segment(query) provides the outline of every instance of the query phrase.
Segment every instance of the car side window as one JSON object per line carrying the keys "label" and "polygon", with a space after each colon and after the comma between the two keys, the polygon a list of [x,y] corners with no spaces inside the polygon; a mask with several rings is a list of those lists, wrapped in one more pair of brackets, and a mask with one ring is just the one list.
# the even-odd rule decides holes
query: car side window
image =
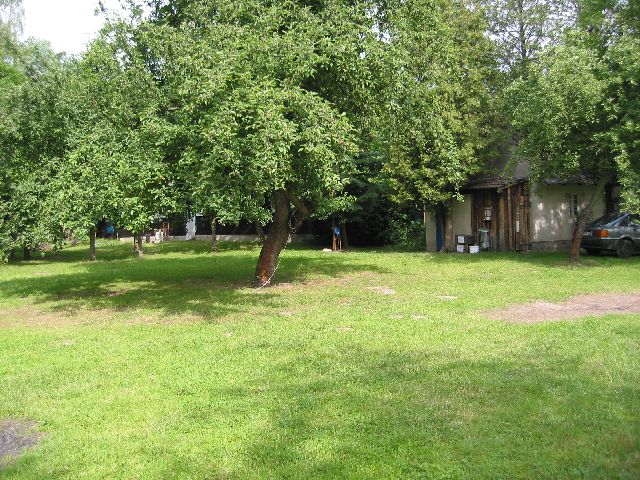
{"label": "car side window", "polygon": [[632,226],[640,226],[640,215],[636,215],[638,214],[634,215],[631,215],[627,218],[629,218],[629,225]]}
{"label": "car side window", "polygon": [[626,227],[630,225],[630,216],[626,216],[620,220],[617,224],[616,226],[621,227]]}

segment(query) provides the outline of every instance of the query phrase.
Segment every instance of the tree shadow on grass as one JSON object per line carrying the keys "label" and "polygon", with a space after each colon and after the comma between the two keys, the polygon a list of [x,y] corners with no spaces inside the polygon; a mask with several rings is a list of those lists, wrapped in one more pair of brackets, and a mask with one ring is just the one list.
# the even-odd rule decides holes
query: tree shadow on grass
{"label": "tree shadow on grass", "polygon": [[[112,245],[99,251],[103,260],[96,262],[77,262],[68,269],[69,273],[15,278],[0,283],[0,290],[5,298],[28,298],[35,304],[43,304],[46,309],[71,313],[87,310],[111,309],[122,312],[144,309],[159,311],[163,315],[190,315],[212,320],[234,313],[248,312],[252,309],[263,308],[262,314],[276,312],[283,302],[280,292],[268,287],[258,292],[252,282],[257,256],[257,246],[223,244],[218,254],[208,253],[206,242],[182,242],[182,245],[159,245],[142,259],[130,258],[120,245]],[[375,265],[351,261],[347,256],[289,255],[284,253],[275,279],[279,282],[303,283],[311,278],[321,277],[336,278],[364,271],[383,272]],[[72,262],[77,256],[77,250],[60,252],[65,262]]]}
{"label": "tree shadow on grass", "polygon": [[[452,359],[431,361],[425,356],[393,352],[350,349],[337,364],[335,358],[309,357],[292,359],[290,364],[274,367],[287,372],[273,372],[274,379],[296,372],[290,383],[266,385],[265,394],[272,393],[270,420],[246,448],[246,471],[239,470],[237,477],[241,478],[248,473],[261,478],[372,478],[384,472],[391,478],[510,478],[532,477],[574,478],[581,471],[586,477],[628,473],[632,476],[640,472],[640,465],[629,463],[635,453],[634,445],[623,440],[630,434],[639,435],[638,425],[630,426],[626,417],[635,411],[640,390],[637,385],[614,386],[579,373],[579,360],[563,355],[550,355],[547,365],[541,366],[535,358],[519,355],[509,359],[470,361]],[[336,373],[336,364],[342,365],[342,372]],[[306,370],[311,362],[315,371]]]}

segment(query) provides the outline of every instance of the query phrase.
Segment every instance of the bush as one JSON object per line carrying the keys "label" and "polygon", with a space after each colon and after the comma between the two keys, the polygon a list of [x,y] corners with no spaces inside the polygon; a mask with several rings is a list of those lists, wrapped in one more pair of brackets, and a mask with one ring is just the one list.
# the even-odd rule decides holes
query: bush
{"label": "bush", "polygon": [[412,215],[400,212],[394,212],[391,216],[389,227],[388,239],[389,243],[404,249],[415,250],[424,250],[426,247],[424,224],[421,219],[416,219],[416,215]]}

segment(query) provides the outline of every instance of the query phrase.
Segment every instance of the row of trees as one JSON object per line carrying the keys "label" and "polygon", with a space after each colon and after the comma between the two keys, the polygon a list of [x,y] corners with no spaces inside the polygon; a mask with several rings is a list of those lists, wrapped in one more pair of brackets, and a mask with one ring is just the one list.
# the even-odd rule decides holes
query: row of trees
{"label": "row of trees", "polygon": [[[637,192],[637,133],[635,91],[628,86],[638,79],[638,66],[622,60],[637,46],[637,14],[625,1],[598,17],[599,5],[568,5],[553,0],[232,0],[127,0],[118,16],[111,12],[108,24],[82,57],[69,59],[53,54],[44,43],[16,41],[18,0],[0,0],[0,102],[4,114],[0,120],[0,248],[6,255],[19,246],[27,252],[43,243],[59,243],[70,235],[90,237],[92,260],[95,256],[95,225],[104,218],[135,233],[147,230],[158,213],[202,212],[230,225],[243,219],[271,225],[255,271],[261,285],[271,281],[291,225],[307,218],[357,210],[370,192],[380,190],[397,203],[421,208],[447,204],[506,139],[512,139],[512,124],[520,135],[519,154],[531,159],[535,173],[550,167],[564,174],[591,171],[594,164],[571,146],[579,144],[585,122],[599,126],[592,135],[610,149],[612,168],[624,177],[626,192]],[[549,62],[563,67],[567,82],[557,82]],[[624,123],[611,120],[612,112],[628,116]],[[614,103],[607,91],[628,96]],[[580,62],[571,61],[574,49],[580,49]],[[566,89],[566,98],[547,89]],[[573,77],[572,67],[590,78]],[[536,110],[546,121],[536,121]]]}

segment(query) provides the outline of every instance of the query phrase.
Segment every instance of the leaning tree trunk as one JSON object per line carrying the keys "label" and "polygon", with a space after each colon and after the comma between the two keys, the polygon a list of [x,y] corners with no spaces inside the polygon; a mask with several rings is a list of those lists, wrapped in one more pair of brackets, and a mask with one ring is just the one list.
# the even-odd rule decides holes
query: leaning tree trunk
{"label": "leaning tree trunk", "polygon": [[218,246],[217,237],[217,218],[213,218],[211,222],[211,232],[212,230],[211,239],[211,251],[215,253],[219,250]]}
{"label": "leaning tree trunk", "polygon": [[577,227],[574,233],[571,250],[571,260],[575,262],[579,261],[580,257],[580,247],[586,222],[591,214],[595,200],[603,194],[606,184],[609,179],[609,177],[605,175],[599,180],[594,191],[582,210],[579,214]]}
{"label": "leaning tree trunk", "polygon": [[25,246],[23,248],[23,260],[31,260],[31,250],[29,247]]}
{"label": "leaning tree trunk", "polygon": [[143,236],[144,235],[140,234],[134,237],[134,248],[135,252],[140,258],[144,256],[143,247]]}
{"label": "leaning tree trunk", "polygon": [[90,242],[89,249],[89,260],[92,261],[96,261],[96,228],[97,227],[93,226],[90,228],[89,237]]}
{"label": "leaning tree trunk", "polygon": [[282,190],[273,192],[272,197],[274,211],[274,215],[272,224],[268,234],[262,246],[256,270],[256,277],[259,287],[266,286],[272,283],[280,253],[284,248],[288,240],[289,202],[286,192]]}

